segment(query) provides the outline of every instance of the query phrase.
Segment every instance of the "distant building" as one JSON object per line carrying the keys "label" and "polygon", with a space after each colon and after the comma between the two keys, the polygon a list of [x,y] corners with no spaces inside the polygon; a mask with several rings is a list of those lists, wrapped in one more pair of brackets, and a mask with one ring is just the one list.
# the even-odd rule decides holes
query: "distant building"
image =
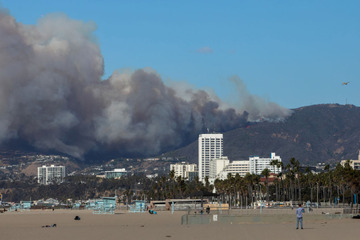
{"label": "distant building", "polygon": [[224,156],[210,160],[209,169],[209,181],[211,184],[214,183],[215,179],[219,179],[222,180],[226,179],[229,173],[233,176],[239,174],[242,178],[248,173],[252,174],[261,175],[262,171],[267,167],[272,173],[277,174],[281,172],[281,167],[271,166],[270,163],[274,160],[281,162],[281,158],[272,152],[270,158],[250,157],[249,156],[249,160],[239,160],[231,162],[228,157]]}
{"label": "distant building", "polygon": [[189,182],[190,181],[194,181],[198,176],[198,171],[188,171],[187,174]]}
{"label": "distant building", "polygon": [[146,175],[146,178],[151,179],[158,177],[158,174],[156,173],[154,174],[150,174]]}
{"label": "distant building", "polygon": [[209,180],[211,184],[213,184],[216,178],[217,179],[223,180],[228,178],[227,177],[229,173],[233,176],[237,176],[235,175],[238,174],[242,177],[244,177],[249,171],[249,161],[247,160],[242,160],[230,162],[228,158],[229,157],[223,156],[223,157],[216,159],[212,159],[210,163],[210,176]]}
{"label": "distant building", "polygon": [[261,175],[262,171],[266,168],[267,168],[272,172],[277,174],[281,172],[281,167],[271,166],[270,163],[274,160],[281,162],[281,160],[280,156],[276,156],[276,154],[272,152],[270,156],[270,158],[261,158],[257,156],[255,156],[249,157],[249,170],[250,174],[252,174]]}
{"label": "distant building", "polygon": [[172,171],[173,170],[175,174],[175,177],[179,177],[179,176],[183,179],[189,179],[189,172],[193,172],[197,171],[197,165],[195,164],[191,164],[183,162],[179,163],[173,164],[170,164],[170,171]]}
{"label": "distant building", "polygon": [[244,177],[248,172],[249,174],[249,161],[247,160],[237,160],[239,161],[234,161],[229,164],[229,165],[224,168],[223,173],[224,175],[225,173],[227,178],[227,174],[230,173],[234,176],[239,173],[240,177]]}
{"label": "distant building", "polygon": [[108,179],[114,178],[117,179],[127,175],[127,170],[126,172],[125,168],[120,168],[122,169],[115,169],[112,171],[105,171],[105,178]]}
{"label": "distant building", "polygon": [[217,178],[218,174],[224,170],[229,164],[230,162],[227,156],[221,156],[223,157],[215,158],[210,160],[209,169],[209,179],[213,179]]}
{"label": "distant building", "polygon": [[355,170],[360,170],[360,151],[359,149],[358,159],[356,160],[341,160],[340,164],[344,167],[347,162],[349,161],[350,166]]}
{"label": "distant building", "polygon": [[204,181],[206,177],[210,177],[210,160],[219,158],[223,156],[223,134],[200,134],[198,140],[198,161],[199,175],[199,179],[200,181]]}
{"label": "distant building", "polygon": [[46,185],[53,183],[59,183],[63,182],[66,175],[65,170],[65,166],[54,166],[56,165],[46,166],[45,165],[41,167],[38,167],[38,183]]}

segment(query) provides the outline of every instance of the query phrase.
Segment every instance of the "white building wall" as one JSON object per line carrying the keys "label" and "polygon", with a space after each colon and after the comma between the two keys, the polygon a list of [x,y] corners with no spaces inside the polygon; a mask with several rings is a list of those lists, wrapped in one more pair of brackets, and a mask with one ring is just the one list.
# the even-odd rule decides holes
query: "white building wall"
{"label": "white building wall", "polygon": [[211,179],[215,179],[218,174],[228,165],[229,165],[229,161],[230,162],[227,156],[223,156],[223,157],[212,159],[210,161],[209,178]]}
{"label": "white building wall", "polygon": [[238,174],[242,177],[244,177],[248,172],[249,174],[249,161],[247,160],[241,160],[239,161],[234,161],[225,168],[224,171],[227,177],[228,172],[229,173],[231,173],[234,177],[237,173]]}
{"label": "white building wall", "polygon": [[201,134],[199,135],[198,144],[198,160],[199,176],[199,180],[203,182],[206,176],[210,177],[210,160],[222,157],[223,153],[223,134]]}
{"label": "white building wall", "polygon": [[182,163],[170,164],[170,171],[173,170],[174,170],[175,174],[175,177],[177,177],[181,176],[181,178],[186,179],[188,178],[188,172],[192,172],[197,171],[197,165],[195,164],[191,164],[183,162]]}
{"label": "white building wall", "polygon": [[216,178],[222,180],[227,179],[228,174],[231,173],[233,177],[234,176],[237,174],[238,174],[242,177],[244,177],[249,171],[249,160],[240,160],[238,161],[228,162],[225,164],[224,164],[220,171],[218,171],[212,181],[214,182]]}
{"label": "white building wall", "polygon": [[275,160],[279,160],[277,161],[281,162],[281,160],[280,156],[276,156],[276,154],[275,153],[271,153],[270,158],[261,158],[257,156],[249,157],[249,168],[250,174],[254,174],[261,175],[261,172],[266,168],[267,168],[272,172],[277,174],[281,172],[281,167],[279,168],[275,167],[270,165],[271,161]]}
{"label": "white building wall", "polygon": [[46,166],[38,167],[38,183],[47,185],[55,181],[59,183],[63,182],[64,179],[66,174],[65,171],[65,166],[56,166],[52,165],[50,166]]}
{"label": "white building wall", "polygon": [[[351,167],[356,170],[360,170],[360,151],[359,149],[358,159],[356,160],[349,160],[350,167]],[[341,160],[340,164],[344,167],[347,162],[349,161],[347,160]]]}
{"label": "white building wall", "polygon": [[238,174],[242,177],[246,176],[247,173],[261,175],[261,173],[266,167],[272,172],[277,174],[281,172],[281,167],[279,168],[270,165],[271,161],[277,160],[281,163],[281,158],[274,153],[271,153],[270,158],[261,158],[257,156],[255,157],[249,157],[249,160],[239,160],[231,162],[226,156],[216,159],[212,159],[210,162],[210,177],[209,179],[210,183],[214,183],[215,179],[219,179],[222,180],[227,179],[228,174],[230,173],[234,176]]}

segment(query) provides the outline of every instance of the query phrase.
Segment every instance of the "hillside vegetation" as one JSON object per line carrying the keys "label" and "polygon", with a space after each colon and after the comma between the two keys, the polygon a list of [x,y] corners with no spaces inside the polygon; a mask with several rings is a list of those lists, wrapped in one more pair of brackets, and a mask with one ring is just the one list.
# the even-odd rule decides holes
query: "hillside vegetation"
{"label": "hillside vegetation", "polygon": [[[276,154],[281,156],[284,162],[288,162],[293,157],[299,160],[301,164],[313,164],[321,162],[333,163],[345,159],[357,159],[358,153],[360,146],[360,108],[353,105],[323,104],[298,108],[293,110],[293,114],[282,122],[261,122],[249,125],[245,128],[240,128],[224,133],[224,155],[228,156],[230,160],[244,160],[253,155],[257,155],[263,157],[270,156],[270,152],[276,152]],[[191,144],[185,147],[169,153],[164,154],[170,156],[181,156],[191,162],[197,163],[197,140]]]}

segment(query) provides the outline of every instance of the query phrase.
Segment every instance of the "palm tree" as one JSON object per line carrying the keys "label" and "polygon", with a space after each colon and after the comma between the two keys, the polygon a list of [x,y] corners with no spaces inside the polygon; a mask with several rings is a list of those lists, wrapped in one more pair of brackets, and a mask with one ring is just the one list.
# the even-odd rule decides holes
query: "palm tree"
{"label": "palm tree", "polygon": [[287,164],[285,168],[286,168],[286,179],[288,183],[288,190],[289,188],[288,195],[288,199],[292,201],[294,200],[294,194],[293,185],[293,181],[295,177],[294,178],[294,173],[290,164]]}
{"label": "palm tree", "polygon": [[261,174],[265,177],[266,181],[265,180],[266,192],[266,198],[268,204],[269,202],[269,193],[268,182],[268,178],[270,174],[270,170],[267,168],[265,168],[262,172]]}
{"label": "palm tree", "polygon": [[[283,162],[279,161],[278,160],[277,167],[277,168],[281,170],[280,171],[277,175],[277,178],[280,178],[279,189],[280,195],[284,196],[283,197],[283,201],[285,201],[285,196],[284,191],[283,187],[284,189],[283,182]],[[283,192],[281,194],[281,190],[282,188]]]}
{"label": "palm tree", "polygon": [[306,177],[307,185],[309,186],[310,192],[310,201],[312,204],[313,200],[313,189],[316,183],[316,179],[313,173],[311,172],[309,167],[307,167],[306,170]]}
{"label": "palm tree", "polygon": [[175,172],[176,171],[172,170],[169,172],[169,176],[170,180],[174,180],[175,178]]}
{"label": "palm tree", "polygon": [[274,167],[273,168],[273,173],[277,173],[276,172],[275,168],[278,168],[278,166],[280,162],[281,161],[276,160],[278,159],[274,159],[270,161],[270,166]]}
{"label": "palm tree", "polygon": [[236,195],[236,202],[238,207],[240,205],[239,201],[241,201],[241,206],[242,204],[242,197],[241,200],[239,200],[240,198],[241,187],[242,183],[242,179],[238,173],[235,176],[234,183]]}
{"label": "palm tree", "polygon": [[228,193],[229,203],[230,208],[231,208],[235,193],[235,179],[230,172],[229,174],[228,172],[227,179],[225,180],[227,192]]}
{"label": "palm tree", "polygon": [[212,186],[210,185],[209,178],[208,176],[205,176],[205,186],[206,190],[210,192],[211,190],[212,192]]}
{"label": "palm tree", "polygon": [[326,170],[327,179],[326,177],[327,186],[329,194],[329,203],[331,207],[332,195],[332,172],[330,170],[330,166],[328,163],[324,168],[325,172]]}
{"label": "palm tree", "polygon": [[253,203],[253,186],[254,182],[253,178],[253,174],[247,173],[245,177],[244,178],[245,184],[247,185],[248,191],[247,190],[248,195],[246,199],[246,204],[248,207],[248,200],[247,202],[248,198],[250,202]]}
{"label": "palm tree", "polygon": [[216,190],[216,191],[220,196],[222,202],[224,202],[224,192],[225,194],[224,185],[224,181],[219,179],[216,179],[214,182],[214,186]]}

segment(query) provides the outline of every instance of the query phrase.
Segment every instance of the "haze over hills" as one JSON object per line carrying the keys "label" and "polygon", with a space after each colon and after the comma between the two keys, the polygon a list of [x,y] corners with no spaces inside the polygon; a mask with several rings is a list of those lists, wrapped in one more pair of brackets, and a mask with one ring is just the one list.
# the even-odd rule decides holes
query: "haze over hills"
{"label": "haze over hills", "polygon": [[[224,133],[224,155],[228,156],[230,160],[245,160],[252,155],[256,155],[264,157],[269,156],[271,151],[282,157],[283,162],[287,163],[291,157],[295,157],[302,164],[313,164],[321,162],[337,162],[343,159],[357,159],[359,148],[360,150],[360,108],[353,105],[323,104],[303,107],[294,109],[292,115],[282,122],[259,122],[248,126],[244,128],[235,129]],[[191,162],[197,163],[197,140],[191,144],[185,147],[164,155],[175,156],[181,156]]]}
{"label": "haze over hills", "polygon": [[[313,164],[321,162],[335,163],[343,159],[357,159],[359,148],[360,150],[360,108],[353,105],[323,104],[309,106],[293,109],[293,115],[280,122],[262,122],[250,123],[246,126],[229,131],[224,133],[224,155],[228,156],[231,161],[248,159],[249,156],[255,155],[263,157],[269,156],[271,151],[282,157],[283,162],[287,163],[291,157],[295,157],[302,164]],[[0,148],[2,155],[6,153],[7,157],[16,154],[20,156],[27,153],[32,154],[62,154],[58,152],[36,150],[22,141],[13,141],[6,144],[2,144]],[[180,162],[184,160],[193,163],[197,163],[198,153],[198,144],[196,139],[190,144],[184,147],[160,155],[180,158]],[[83,163],[92,165],[107,161],[113,158],[124,157],[114,152],[103,150],[93,152],[93,156],[86,159]],[[146,155],[143,157],[154,157],[154,155]]]}

